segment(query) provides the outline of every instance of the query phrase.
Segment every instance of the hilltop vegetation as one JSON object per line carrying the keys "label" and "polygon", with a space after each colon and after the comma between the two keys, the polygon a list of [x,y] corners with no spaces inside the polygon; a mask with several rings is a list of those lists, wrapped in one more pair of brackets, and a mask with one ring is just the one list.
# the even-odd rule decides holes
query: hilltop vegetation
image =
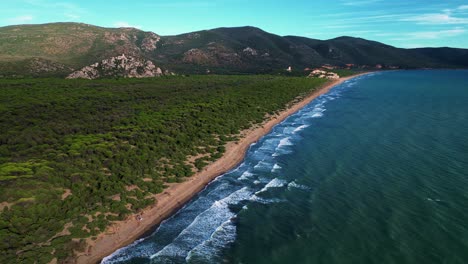
{"label": "hilltop vegetation", "polygon": [[304,96],[322,84],[325,80],[289,77],[259,76],[192,76],[188,77],[164,77],[153,79],[81,80],[39,79],[5,79],[0,81],[0,210],[0,263],[46,263],[55,258],[61,261],[86,248],[83,238],[93,237],[104,230],[113,220],[120,220],[155,202],[152,195],[162,191],[166,183],[182,181],[222,155],[225,143],[236,139],[240,130],[248,128],[263,121],[266,115],[276,113],[299,96]]}
{"label": "hilltop vegetation", "polygon": [[[54,23],[50,24],[0,27],[0,76],[65,76],[73,71],[111,57],[124,55],[152,61],[156,66],[178,73],[193,74],[204,74],[208,72],[221,74],[250,73],[271,73],[282,72],[291,65],[294,70],[303,73],[303,69],[329,64],[339,66],[352,63],[356,67],[373,68],[377,65],[392,68],[468,68],[468,53],[467,49],[441,48],[403,49],[359,38],[343,37],[327,40],[320,40],[294,36],[278,36],[253,27],[219,28],[171,36],[162,36],[132,28],[105,28],[79,23]],[[33,59],[41,59],[40,65],[29,63]]]}
{"label": "hilltop vegetation", "polygon": [[[70,73],[72,69],[77,69],[110,57],[124,54],[137,57],[145,57],[154,52],[160,37],[152,32],[146,32],[132,28],[105,28],[79,23],[50,23],[52,24],[7,26],[0,28],[0,63],[0,74],[6,74],[10,71],[19,75],[34,76],[38,75],[34,68],[24,67],[28,60],[32,58],[38,58],[50,64],[58,64],[71,69],[65,73]],[[20,67],[23,71],[14,72],[16,64]]]}

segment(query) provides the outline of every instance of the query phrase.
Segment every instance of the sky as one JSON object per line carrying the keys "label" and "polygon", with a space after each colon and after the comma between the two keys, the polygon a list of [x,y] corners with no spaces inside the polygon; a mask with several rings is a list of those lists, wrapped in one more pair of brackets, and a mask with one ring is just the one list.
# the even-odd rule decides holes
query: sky
{"label": "sky", "polygon": [[340,36],[351,36],[374,40],[398,47],[408,48],[423,47],[440,47],[444,46],[464,48],[468,48],[468,0],[296,0],[172,0],[168,1],[154,0],[108,0],[63,0],[59,1],[43,0],[0,0],[0,26],[19,24],[33,24],[55,22],[79,22],[106,27],[134,27],[147,31],[152,31],[160,35],[172,35],[219,27],[250,26],[258,27],[268,32],[280,35],[295,35],[318,39],[328,39]]}

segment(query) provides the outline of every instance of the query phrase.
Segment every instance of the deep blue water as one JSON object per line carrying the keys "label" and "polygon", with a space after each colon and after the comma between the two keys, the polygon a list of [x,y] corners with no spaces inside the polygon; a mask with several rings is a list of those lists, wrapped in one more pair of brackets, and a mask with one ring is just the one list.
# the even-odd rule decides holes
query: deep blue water
{"label": "deep blue water", "polygon": [[153,234],[107,257],[103,263],[359,263],[468,263],[468,71],[401,71],[377,73],[353,79],[333,89],[275,127],[273,131],[251,147],[243,163],[232,171],[218,178],[175,215],[161,224]]}

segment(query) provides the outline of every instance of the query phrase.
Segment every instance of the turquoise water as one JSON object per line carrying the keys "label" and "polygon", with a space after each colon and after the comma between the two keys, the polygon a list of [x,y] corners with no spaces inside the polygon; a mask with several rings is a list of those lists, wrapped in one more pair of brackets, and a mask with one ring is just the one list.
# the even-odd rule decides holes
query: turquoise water
{"label": "turquoise water", "polygon": [[105,259],[104,263],[380,263],[468,263],[468,71],[398,71],[372,74],[354,79],[335,88],[280,124],[270,133],[250,148],[243,163],[232,171],[218,178],[175,215],[161,224],[151,235],[121,249]]}

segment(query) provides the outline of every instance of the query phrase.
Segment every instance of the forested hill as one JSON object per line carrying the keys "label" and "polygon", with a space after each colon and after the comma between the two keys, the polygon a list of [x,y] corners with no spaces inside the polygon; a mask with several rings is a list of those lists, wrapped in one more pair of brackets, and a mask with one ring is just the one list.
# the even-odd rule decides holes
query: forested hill
{"label": "forested hill", "polygon": [[297,71],[326,64],[341,66],[352,64],[356,67],[374,68],[377,64],[384,67],[411,68],[468,68],[468,49],[442,48],[403,49],[359,38],[343,37],[327,40],[319,40],[294,36],[278,36],[254,27],[220,28],[189,33],[173,36],[160,36],[152,32],[147,32],[132,28],[105,28],[79,23],[53,23],[51,24],[0,27],[0,75],[7,76],[15,75],[32,76],[65,76],[71,72],[104,59],[124,54],[138,58],[150,60],[160,67],[179,73],[265,73],[281,71],[290,66]]}

